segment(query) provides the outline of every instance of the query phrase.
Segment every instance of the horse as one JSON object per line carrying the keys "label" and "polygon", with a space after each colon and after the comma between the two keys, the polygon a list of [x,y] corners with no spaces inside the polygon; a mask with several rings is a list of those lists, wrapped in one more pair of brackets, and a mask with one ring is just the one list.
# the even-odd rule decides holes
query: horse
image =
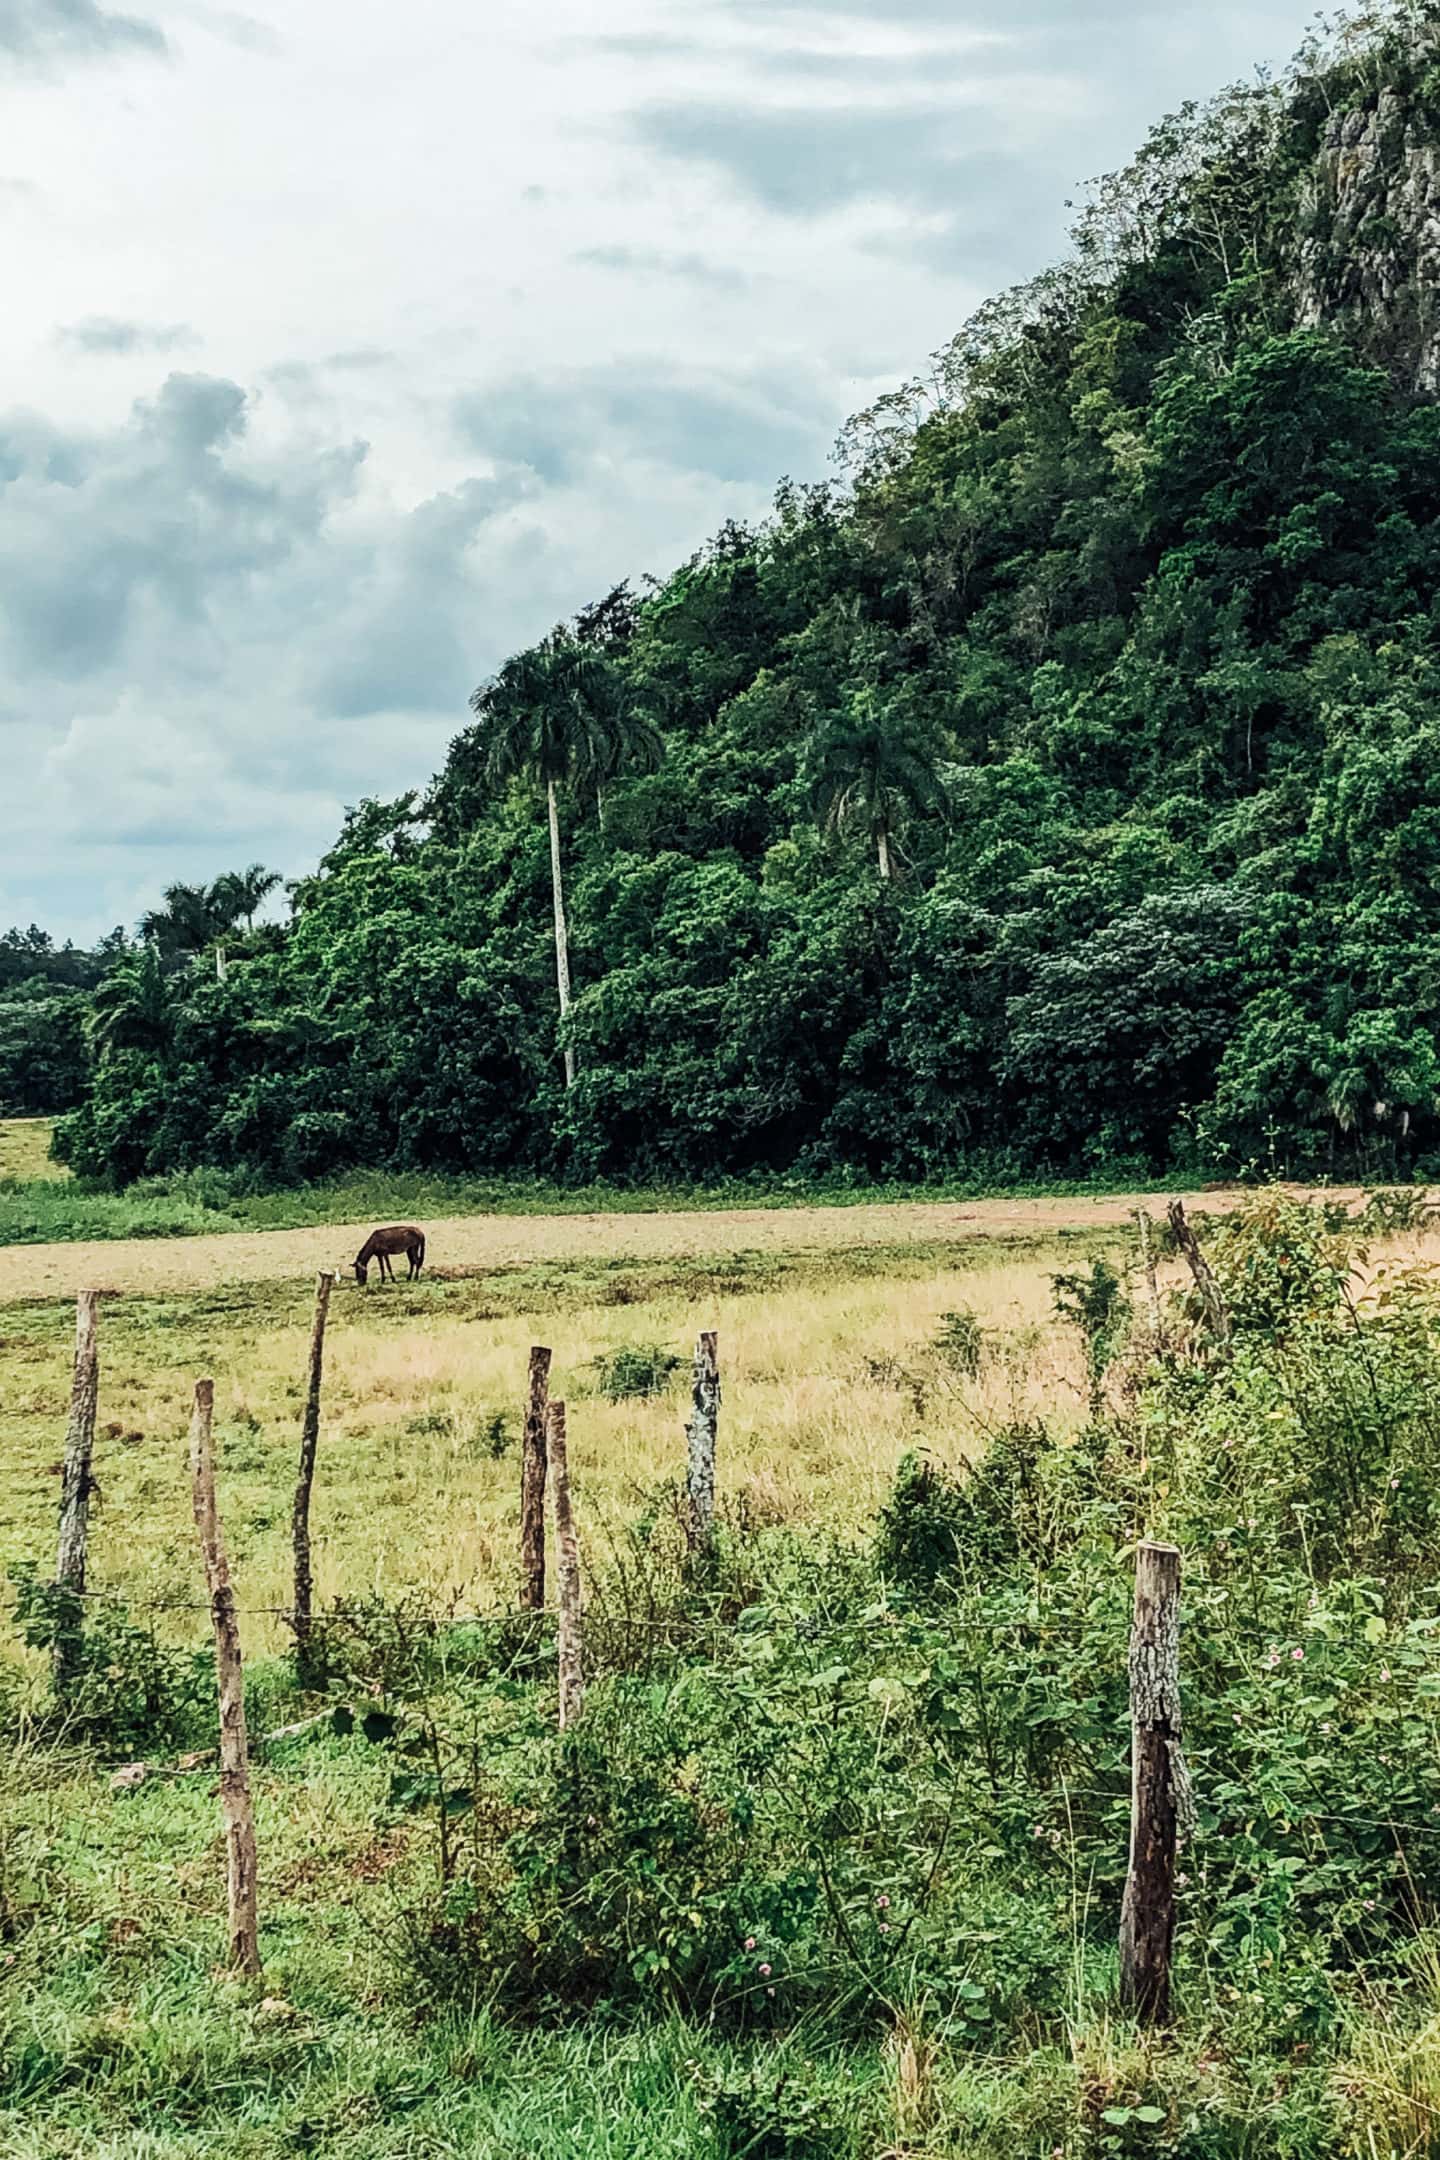
{"label": "horse", "polygon": [[378,1260],[381,1280],[394,1279],[390,1256],[404,1252],[409,1264],[409,1279],[416,1279],[425,1263],[426,1241],[424,1232],[412,1224],[378,1229],[373,1232],[356,1257],[354,1267],[356,1281],[362,1286],[366,1285],[370,1260]]}

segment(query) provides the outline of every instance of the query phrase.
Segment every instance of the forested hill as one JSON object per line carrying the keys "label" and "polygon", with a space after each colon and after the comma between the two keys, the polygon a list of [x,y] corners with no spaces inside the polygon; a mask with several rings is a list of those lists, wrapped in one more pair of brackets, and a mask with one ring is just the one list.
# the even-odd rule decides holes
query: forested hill
{"label": "forested hill", "polygon": [[[123,1176],[208,1161],[305,1178],[358,1162],[696,1177],[762,1166],[912,1175],[1146,1166],[1440,1168],[1440,298],[1440,14],[1408,7],[1305,53],[1290,72],[1164,122],[1130,168],[1094,189],[1065,266],[994,304],[910,387],[848,430],[841,483],[782,489],[762,530],[730,527],[662,584],[616,593],[488,684],[429,794],[362,806],[294,901],[287,928],[234,937],[225,979],[141,948],[107,978],[90,1095],[60,1136],[75,1165]],[[574,1003],[559,1026],[548,797],[563,876]]]}

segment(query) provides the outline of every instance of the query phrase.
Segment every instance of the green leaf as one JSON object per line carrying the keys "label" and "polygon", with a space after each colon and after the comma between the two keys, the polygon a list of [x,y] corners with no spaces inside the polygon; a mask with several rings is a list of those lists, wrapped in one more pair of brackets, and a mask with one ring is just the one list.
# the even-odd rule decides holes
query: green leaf
{"label": "green leaf", "polygon": [[1162,2126],[1167,2120],[1167,2110],[1151,2105],[1140,2107],[1133,2112],[1135,2121],[1148,2127]]}
{"label": "green leaf", "polygon": [[1101,2118],[1102,2122],[1111,2127],[1118,2128],[1127,2127],[1132,2119],[1132,2111],[1127,2107],[1114,2107],[1104,2111]]}

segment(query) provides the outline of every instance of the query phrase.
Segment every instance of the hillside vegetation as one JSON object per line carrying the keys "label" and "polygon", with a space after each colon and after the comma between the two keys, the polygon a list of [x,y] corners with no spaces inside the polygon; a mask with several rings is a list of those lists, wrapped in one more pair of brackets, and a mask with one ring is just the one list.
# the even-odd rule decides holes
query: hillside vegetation
{"label": "hillside vegetation", "polygon": [[[1288,74],[1164,121],[1131,166],[1095,187],[1066,265],[987,308],[913,385],[852,424],[843,484],[782,487],[763,527],[732,526],[665,580],[615,592],[500,671],[428,792],[358,806],[281,926],[248,933],[230,912],[226,969],[182,961],[194,911],[112,965],[96,1000],[93,1077],[59,1144],[76,1169],[121,1180],[208,1163],[291,1182],[357,1165],[672,1179],[762,1170],[924,1177],[982,1165],[998,1176],[1103,1166],[1406,1170],[1440,1161],[1440,738],[1437,734],[1440,420],[1427,253],[1440,125],[1440,44],[1433,7],[1400,7],[1307,51]],[[551,865],[562,873],[570,965],[558,999]]]}

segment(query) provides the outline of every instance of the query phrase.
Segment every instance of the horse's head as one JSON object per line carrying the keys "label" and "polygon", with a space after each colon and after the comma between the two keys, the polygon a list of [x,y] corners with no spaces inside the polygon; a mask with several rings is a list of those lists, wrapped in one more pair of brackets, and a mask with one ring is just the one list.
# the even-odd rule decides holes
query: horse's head
{"label": "horse's head", "polygon": [[368,1261],[362,1258],[357,1258],[353,1264],[356,1283],[363,1287],[367,1285],[368,1277]]}

